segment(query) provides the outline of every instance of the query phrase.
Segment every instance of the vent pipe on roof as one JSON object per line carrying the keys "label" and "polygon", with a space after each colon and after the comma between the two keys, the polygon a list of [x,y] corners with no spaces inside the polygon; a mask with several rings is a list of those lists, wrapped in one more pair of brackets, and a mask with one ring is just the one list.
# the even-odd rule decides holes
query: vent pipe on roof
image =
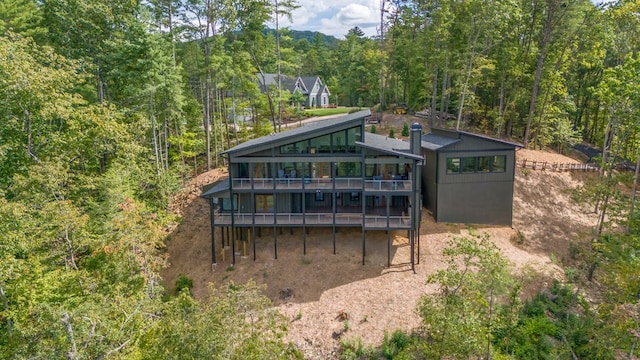
{"label": "vent pipe on roof", "polygon": [[411,153],[417,155],[421,155],[422,153],[421,141],[422,133],[421,135],[422,128],[421,124],[417,123],[413,123],[410,127],[410,149]]}

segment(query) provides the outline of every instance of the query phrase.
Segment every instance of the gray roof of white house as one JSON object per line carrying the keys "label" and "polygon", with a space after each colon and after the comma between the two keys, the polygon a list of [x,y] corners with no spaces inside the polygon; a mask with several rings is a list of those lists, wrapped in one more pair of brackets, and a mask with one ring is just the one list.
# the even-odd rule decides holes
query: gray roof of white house
{"label": "gray roof of white house", "polygon": [[[257,74],[257,76],[261,91],[266,91],[265,87],[276,86],[278,85],[278,74],[273,74],[266,73],[264,74]],[[284,74],[280,74],[280,82],[283,89],[288,89],[291,93],[295,88],[295,79],[291,78]]]}
{"label": "gray roof of white house", "polygon": [[305,124],[300,127],[278,133],[276,133],[247,141],[221,153],[223,154],[235,152],[256,146],[272,143],[276,143],[310,132],[319,132],[324,129],[329,129],[347,122],[358,120],[370,115],[370,110],[359,111],[354,113],[336,117],[331,119],[321,120]]}

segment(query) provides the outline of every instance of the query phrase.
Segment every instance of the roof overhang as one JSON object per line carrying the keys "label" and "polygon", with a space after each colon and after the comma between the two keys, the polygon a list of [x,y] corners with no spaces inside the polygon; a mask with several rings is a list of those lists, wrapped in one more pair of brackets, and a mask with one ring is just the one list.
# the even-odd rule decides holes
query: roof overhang
{"label": "roof overhang", "polygon": [[201,194],[200,197],[208,199],[215,198],[230,198],[230,183],[229,178],[225,178],[215,183]]}
{"label": "roof overhang", "polygon": [[394,155],[421,161],[423,160],[423,156],[410,153],[403,149],[385,149],[378,147],[374,145],[369,145],[362,142],[356,141],[355,144],[364,148],[370,149],[392,155]]}

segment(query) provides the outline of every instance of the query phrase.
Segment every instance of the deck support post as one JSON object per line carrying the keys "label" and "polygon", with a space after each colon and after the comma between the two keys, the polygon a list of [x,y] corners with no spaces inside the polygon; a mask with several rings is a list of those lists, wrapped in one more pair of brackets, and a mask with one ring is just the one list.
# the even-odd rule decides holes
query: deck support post
{"label": "deck support post", "polygon": [[234,230],[229,232],[231,232],[231,237],[232,255],[232,266],[235,266],[235,241],[236,243],[235,234],[235,228]]}
{"label": "deck support post", "polygon": [[365,263],[366,248],[365,243],[366,245],[365,239],[365,229],[363,224],[362,231],[362,265],[365,265]]}
{"label": "deck support post", "polygon": [[415,230],[410,230],[411,238],[410,236],[410,241],[411,261],[411,268],[414,274],[416,273],[415,270]]}
{"label": "deck support post", "polygon": [[256,234],[255,224],[252,228],[251,235],[251,239],[253,247],[253,260],[256,261],[256,237],[255,232]]}
{"label": "deck support post", "polygon": [[389,231],[388,228],[386,232],[387,238],[387,246],[388,254],[387,258],[388,262],[388,267],[390,267],[390,254],[391,244]]}
{"label": "deck support post", "polygon": [[336,253],[336,228],[334,224],[332,231],[333,229],[333,255],[337,254]]}
{"label": "deck support post", "polygon": [[420,265],[420,219],[418,219],[417,233],[416,238],[417,236],[417,249],[416,254],[417,258],[416,260],[416,264]]}
{"label": "deck support post", "polygon": [[213,202],[213,198],[210,198],[210,215],[211,237],[211,249],[212,261],[212,265],[216,265],[215,246],[215,206]]}
{"label": "deck support post", "polygon": [[277,232],[275,224],[273,230],[274,249],[274,258],[277,259]]}

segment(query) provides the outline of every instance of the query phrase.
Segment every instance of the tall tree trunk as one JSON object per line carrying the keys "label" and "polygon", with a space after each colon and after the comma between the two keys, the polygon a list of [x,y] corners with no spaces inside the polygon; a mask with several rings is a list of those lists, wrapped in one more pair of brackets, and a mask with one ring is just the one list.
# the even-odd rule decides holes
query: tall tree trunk
{"label": "tall tree trunk", "polygon": [[500,89],[499,103],[498,114],[498,125],[496,133],[497,136],[500,136],[502,131],[502,127],[504,123],[504,117],[505,95],[505,81],[506,75],[504,72],[501,74]]}
{"label": "tall tree trunk", "polygon": [[640,153],[638,153],[633,182],[631,194],[630,207],[627,223],[626,230],[629,234],[631,224],[633,220],[634,216],[635,204],[636,192],[638,179],[640,172]]}
{"label": "tall tree trunk", "polygon": [[[8,313],[9,309],[9,306],[7,297],[5,292],[2,286],[2,282],[0,282],[0,300],[2,300],[2,302],[5,313]],[[11,318],[7,317],[5,318],[4,318],[6,326],[6,332],[7,338],[11,335],[12,329],[12,323]]]}
{"label": "tall tree trunk", "polygon": [[527,148],[531,129],[531,125],[536,107],[536,102],[546,57],[546,52],[556,26],[566,13],[567,4],[560,0],[546,0],[547,5],[546,12],[547,15],[543,24],[542,35],[540,46],[540,52],[537,60],[529,107],[527,122],[524,135],[523,144],[525,148]]}
{"label": "tall tree trunk", "polygon": [[[437,112],[436,106],[437,102],[438,78],[439,67],[438,69],[438,58],[436,53],[434,51],[433,70],[432,84],[431,99],[430,124],[431,128],[435,122]],[[438,45],[436,41],[436,49]]]}
{"label": "tall tree trunk", "polygon": [[546,54],[546,49],[550,35],[550,31],[546,31],[541,45],[540,54],[537,61],[536,72],[535,70],[534,81],[531,96],[528,113],[527,122],[524,135],[523,144],[526,149],[528,147],[529,135],[532,121],[536,104],[537,95],[540,82]]}
{"label": "tall tree trunk", "polygon": [[154,151],[154,155],[156,171],[156,175],[160,175],[160,166],[159,151],[156,132],[157,132],[156,128],[156,124],[153,103],[153,92],[150,91],[149,96],[149,113],[152,130],[152,142]]}
{"label": "tall tree trunk", "polygon": [[472,49],[472,51],[467,68],[465,79],[463,86],[458,114],[457,119],[456,130],[459,130],[460,128],[464,106],[466,93],[469,81],[471,74],[473,63],[475,55],[475,50]]}
{"label": "tall tree trunk", "polygon": [[206,147],[206,157],[207,171],[211,170],[211,137],[210,133],[211,115],[211,108],[210,97],[211,81],[210,58],[210,46],[208,42],[208,27],[207,25],[206,35],[204,39],[205,57],[205,89],[203,99],[203,125],[205,133]]}
{"label": "tall tree trunk", "polygon": [[449,58],[447,55],[447,46],[445,46],[445,62],[442,70],[443,76],[440,97],[441,95],[439,114],[437,123],[439,127],[443,127],[443,118],[448,111],[445,105],[445,101],[446,99],[445,95],[447,91],[448,73],[448,64]]}

